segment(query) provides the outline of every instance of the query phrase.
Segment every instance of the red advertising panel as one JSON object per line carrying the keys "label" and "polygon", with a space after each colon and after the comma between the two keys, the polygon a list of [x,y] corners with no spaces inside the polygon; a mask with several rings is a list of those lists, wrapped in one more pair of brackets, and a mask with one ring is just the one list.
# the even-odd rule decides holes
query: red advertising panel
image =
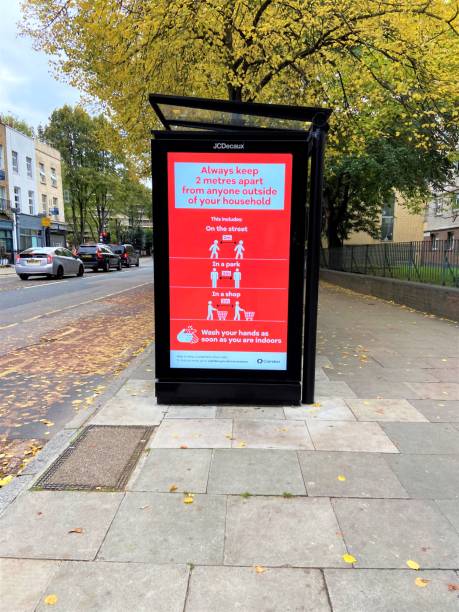
{"label": "red advertising panel", "polygon": [[281,153],[184,153],[168,152],[168,167],[170,323],[170,368],[238,369],[253,370],[287,370],[287,341],[292,167],[292,155]]}

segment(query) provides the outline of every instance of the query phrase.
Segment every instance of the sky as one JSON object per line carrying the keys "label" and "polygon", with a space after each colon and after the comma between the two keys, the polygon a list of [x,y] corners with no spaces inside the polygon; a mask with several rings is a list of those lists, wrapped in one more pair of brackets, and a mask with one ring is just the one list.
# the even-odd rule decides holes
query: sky
{"label": "sky", "polygon": [[52,70],[48,63],[48,56],[42,52],[33,51],[30,39],[18,35],[17,23],[21,20],[20,0],[0,0],[0,114],[13,114],[35,128],[40,124],[45,125],[53,110],[67,104],[75,105],[79,100],[80,96],[79,91],[69,85],[56,80],[52,75]]}

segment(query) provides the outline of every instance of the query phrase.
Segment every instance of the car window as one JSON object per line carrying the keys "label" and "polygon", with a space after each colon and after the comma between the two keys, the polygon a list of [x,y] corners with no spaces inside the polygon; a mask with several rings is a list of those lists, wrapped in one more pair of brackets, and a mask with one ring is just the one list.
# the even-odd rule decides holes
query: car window
{"label": "car window", "polygon": [[64,254],[63,249],[58,248],[56,249],[55,250],[55,255],[58,256],[64,256]]}
{"label": "car window", "polygon": [[61,249],[63,250],[63,254],[67,257],[73,257],[72,253],[67,249]]}
{"label": "car window", "polygon": [[81,245],[79,248],[79,252],[84,253],[93,253],[95,252],[97,247],[94,245]]}

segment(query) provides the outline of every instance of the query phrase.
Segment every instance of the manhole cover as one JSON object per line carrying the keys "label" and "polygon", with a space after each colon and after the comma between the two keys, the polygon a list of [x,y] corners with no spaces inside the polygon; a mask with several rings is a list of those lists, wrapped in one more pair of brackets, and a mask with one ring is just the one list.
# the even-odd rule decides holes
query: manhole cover
{"label": "manhole cover", "polygon": [[154,429],[150,427],[128,426],[88,426],[81,434],[48,469],[34,485],[33,489],[64,490],[123,490],[126,483]]}

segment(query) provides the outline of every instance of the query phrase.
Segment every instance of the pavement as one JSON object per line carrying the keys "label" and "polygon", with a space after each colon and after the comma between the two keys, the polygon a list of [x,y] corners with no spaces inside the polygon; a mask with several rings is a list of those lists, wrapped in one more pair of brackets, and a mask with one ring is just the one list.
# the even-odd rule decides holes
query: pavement
{"label": "pavement", "polygon": [[[201,612],[255,611],[350,612],[450,612],[459,610],[459,340],[457,324],[329,285],[321,287],[315,404],[299,407],[189,406],[156,406],[153,397],[153,359],[151,350],[139,357],[117,393],[98,410],[90,407],[73,419],[17,479],[0,491],[0,610],[10,612],[53,609],[62,610]],[[31,491],[35,481],[86,425],[143,425],[155,428],[123,491]]]}
{"label": "pavement", "polygon": [[0,266],[0,276],[12,275],[15,274],[15,268],[12,266]]}

